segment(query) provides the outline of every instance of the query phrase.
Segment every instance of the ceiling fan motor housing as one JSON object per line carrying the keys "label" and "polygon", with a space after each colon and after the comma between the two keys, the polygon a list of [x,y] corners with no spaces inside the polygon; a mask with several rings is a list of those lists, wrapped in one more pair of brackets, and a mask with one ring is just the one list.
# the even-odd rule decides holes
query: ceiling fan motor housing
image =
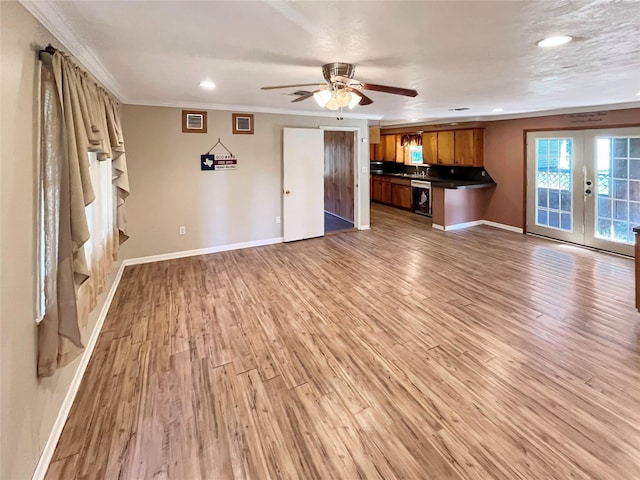
{"label": "ceiling fan motor housing", "polygon": [[355,71],[355,65],[347,63],[335,62],[323,65],[322,69],[325,80],[329,83],[333,83],[333,78],[340,76],[352,79]]}

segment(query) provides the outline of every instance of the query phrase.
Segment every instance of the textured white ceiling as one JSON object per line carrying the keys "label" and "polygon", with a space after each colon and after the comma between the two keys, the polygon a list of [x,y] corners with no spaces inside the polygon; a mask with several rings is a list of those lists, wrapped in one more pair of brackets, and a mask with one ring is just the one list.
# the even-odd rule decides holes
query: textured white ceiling
{"label": "textured white ceiling", "polygon": [[[301,113],[322,111],[312,99],[291,105],[295,89],[262,91],[261,86],[322,81],[321,64],[337,61],[356,63],[356,78],[370,82],[416,89],[420,94],[414,99],[371,91],[372,105],[358,107],[352,111],[373,117],[382,116],[385,123],[404,123],[416,118],[425,121],[493,116],[493,108],[505,109],[499,116],[555,109],[622,104],[640,107],[640,2],[592,0],[572,1],[288,1],[181,1],[175,2],[111,1],[24,2],[33,13],[48,4],[47,22],[52,23],[61,40],[95,73],[110,72],[101,76],[125,103],[232,108],[259,111],[288,109]],[[573,43],[553,49],[540,49],[534,42],[551,34],[573,35]],[[218,87],[212,92],[198,87],[202,79],[212,79]],[[466,112],[449,112],[449,108],[468,107]]]}

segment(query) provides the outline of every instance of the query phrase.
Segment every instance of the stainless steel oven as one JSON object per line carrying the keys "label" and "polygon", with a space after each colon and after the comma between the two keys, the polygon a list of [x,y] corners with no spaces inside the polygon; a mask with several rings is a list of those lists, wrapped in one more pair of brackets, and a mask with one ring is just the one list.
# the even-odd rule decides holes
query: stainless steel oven
{"label": "stainless steel oven", "polygon": [[412,209],[415,213],[431,217],[432,216],[431,201],[431,182],[420,180],[411,180],[412,204]]}

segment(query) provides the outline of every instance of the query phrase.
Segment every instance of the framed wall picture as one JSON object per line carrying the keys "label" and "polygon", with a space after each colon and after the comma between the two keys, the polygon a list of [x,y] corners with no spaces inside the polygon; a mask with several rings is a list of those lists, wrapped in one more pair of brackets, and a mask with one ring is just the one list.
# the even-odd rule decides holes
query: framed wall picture
{"label": "framed wall picture", "polygon": [[253,114],[236,114],[232,114],[233,124],[233,134],[254,134],[254,118]]}
{"label": "framed wall picture", "polygon": [[207,133],[207,111],[200,111],[182,110],[182,133]]}

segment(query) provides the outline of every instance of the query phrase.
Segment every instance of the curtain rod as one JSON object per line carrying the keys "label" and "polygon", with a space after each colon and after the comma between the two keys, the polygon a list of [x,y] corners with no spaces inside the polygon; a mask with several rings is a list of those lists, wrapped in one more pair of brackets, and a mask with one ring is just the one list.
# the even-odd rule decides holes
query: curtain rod
{"label": "curtain rod", "polygon": [[56,53],[57,51],[57,49],[50,44],[48,44],[44,49],[40,49],[39,52],[39,58],[41,58],[41,56],[44,52],[45,53],[52,55]]}

